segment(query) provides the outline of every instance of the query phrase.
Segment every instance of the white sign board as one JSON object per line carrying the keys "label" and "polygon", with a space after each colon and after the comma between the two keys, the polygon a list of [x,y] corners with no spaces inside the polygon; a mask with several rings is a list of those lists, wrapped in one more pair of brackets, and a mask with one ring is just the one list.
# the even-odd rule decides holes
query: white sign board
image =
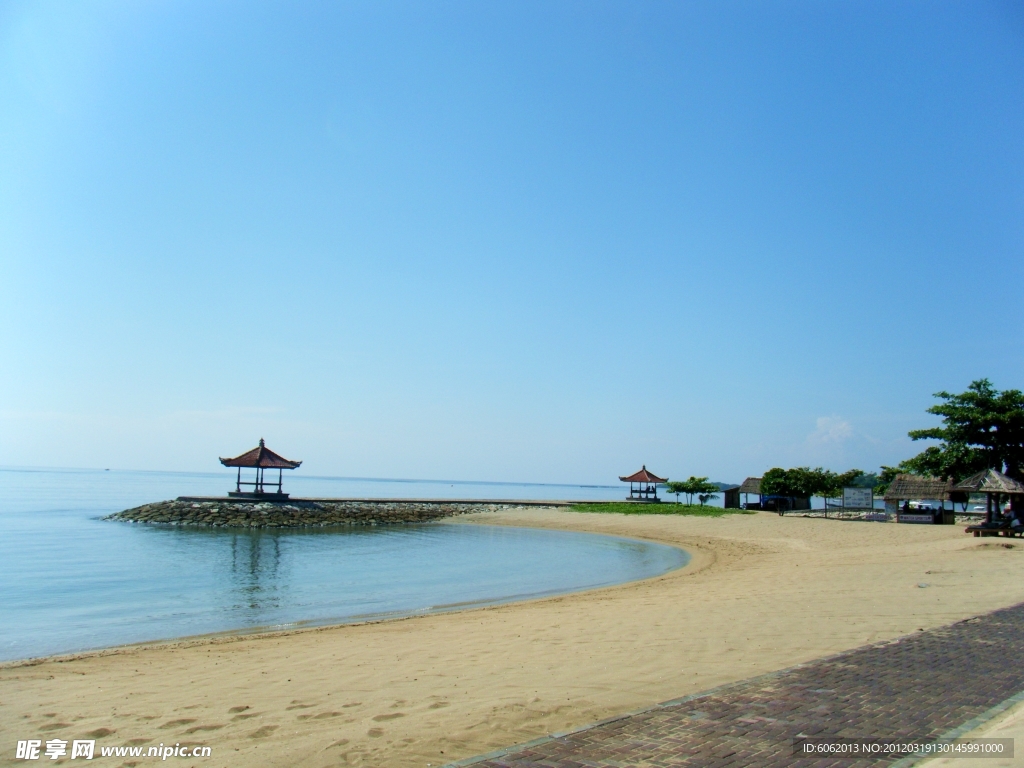
{"label": "white sign board", "polygon": [[846,508],[861,509],[869,509],[873,508],[873,488],[847,487],[843,489],[843,505]]}
{"label": "white sign board", "polygon": [[904,523],[931,524],[935,521],[933,515],[929,514],[906,514],[900,513],[897,517],[897,523]]}

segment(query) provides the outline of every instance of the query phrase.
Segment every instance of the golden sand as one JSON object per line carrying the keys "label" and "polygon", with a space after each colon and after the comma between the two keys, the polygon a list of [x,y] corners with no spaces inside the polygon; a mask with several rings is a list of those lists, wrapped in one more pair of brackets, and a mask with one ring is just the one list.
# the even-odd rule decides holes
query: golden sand
{"label": "golden sand", "polygon": [[961,526],[920,526],[851,522],[760,514],[710,518],[604,515],[539,509],[466,516],[462,522],[555,528],[613,534],[678,545],[693,553],[691,565],[662,577],[584,593],[449,614],[265,635],[180,641],[0,667],[0,764],[12,763],[17,738],[96,738],[98,745],[198,743],[212,746],[213,758],[187,763],[208,766],[435,766],[865,644],[945,624],[1024,601],[1024,545],[965,536]]}

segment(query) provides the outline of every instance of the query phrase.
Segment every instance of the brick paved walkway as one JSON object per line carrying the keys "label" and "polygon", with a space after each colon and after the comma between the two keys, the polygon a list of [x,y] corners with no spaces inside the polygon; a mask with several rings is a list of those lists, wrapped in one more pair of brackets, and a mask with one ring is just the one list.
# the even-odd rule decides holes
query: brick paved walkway
{"label": "brick paved walkway", "polygon": [[867,760],[793,758],[793,741],[800,736],[819,737],[932,739],[948,735],[1024,690],[1024,664],[1006,664],[1007,659],[1024,659],[1024,604],[941,628],[917,633],[893,642],[873,645],[659,706],[569,733],[454,764],[486,768],[619,768],[763,766],[886,765],[895,761],[891,758]]}

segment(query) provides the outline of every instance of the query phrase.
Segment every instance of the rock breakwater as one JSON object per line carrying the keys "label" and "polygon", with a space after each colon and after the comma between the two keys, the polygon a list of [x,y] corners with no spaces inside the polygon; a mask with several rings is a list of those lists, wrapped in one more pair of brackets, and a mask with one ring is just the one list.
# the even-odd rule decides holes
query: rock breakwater
{"label": "rock breakwater", "polygon": [[106,520],[204,527],[253,528],[297,528],[364,525],[382,525],[424,522],[464,514],[514,508],[516,505],[446,502],[406,502],[398,501],[376,502],[312,500],[265,501],[228,499],[199,501],[179,498],[144,505],[109,515]]}

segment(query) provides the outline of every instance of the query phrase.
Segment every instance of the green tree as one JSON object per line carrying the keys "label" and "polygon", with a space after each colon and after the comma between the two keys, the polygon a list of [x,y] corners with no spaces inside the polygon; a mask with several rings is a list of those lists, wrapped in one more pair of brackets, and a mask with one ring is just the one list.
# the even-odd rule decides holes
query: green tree
{"label": "green tree", "polygon": [[690,476],[686,481],[674,481],[667,484],[668,492],[676,494],[678,504],[678,494],[686,494],[688,499],[687,504],[692,505],[693,496],[698,496],[698,500],[701,495],[708,497],[701,501],[702,506],[706,500],[717,497],[718,488],[717,484],[709,482],[707,477],[698,477]]}
{"label": "green tree", "polygon": [[878,473],[865,473],[859,470],[850,470],[851,473],[854,472],[860,473],[846,485],[850,487],[867,488],[876,488],[880,481]]}
{"label": "green tree", "polygon": [[716,499],[720,496],[717,492],[719,489],[717,485],[713,483],[707,483],[702,493],[698,494],[698,499],[702,507],[708,501]]}
{"label": "green tree", "polygon": [[[865,475],[863,470],[855,469],[851,469],[842,473],[838,473],[827,472],[823,479],[819,490],[817,494],[824,498],[826,507],[829,499],[838,498],[843,497],[843,489],[847,487],[857,487],[860,481]],[[866,487],[873,487],[869,485]]]}
{"label": "green tree", "polygon": [[823,498],[827,509],[829,500],[842,495],[843,481],[844,476],[839,475],[829,470],[825,470],[819,467],[811,471],[812,476],[810,484],[811,491],[810,496],[819,496]]}
{"label": "green tree", "polygon": [[679,502],[679,495],[687,492],[687,484],[682,481],[670,481],[665,484],[667,492],[675,495],[677,505]]}
{"label": "green tree", "polygon": [[691,477],[693,492],[696,495],[701,506],[704,506],[707,501],[718,498],[718,492],[720,489],[717,483],[710,482],[707,477],[703,477],[699,478]]}
{"label": "green tree", "polygon": [[[873,487],[874,483],[870,478],[863,470],[855,469],[851,469],[846,472],[838,474],[836,477],[837,485],[840,490],[847,487]],[[869,481],[865,484],[862,480],[869,477]]]}
{"label": "green tree", "polygon": [[866,474],[861,470],[853,469],[840,474],[821,468],[798,467],[790,469],[772,468],[765,473],[761,481],[761,494],[806,498],[819,495],[827,501],[842,495],[842,489],[853,484]]}
{"label": "green tree", "polygon": [[894,480],[896,475],[902,473],[909,473],[909,470],[904,468],[905,462],[901,462],[901,464],[895,467],[886,466],[882,466],[880,472],[877,476],[878,481],[875,487],[875,493],[884,495],[892,481]]}
{"label": "green tree", "polygon": [[760,491],[763,496],[773,495],[788,496],[792,495],[792,487],[789,471],[778,467],[767,470],[763,475],[760,484]]}
{"label": "green tree", "polygon": [[788,497],[808,497],[817,494],[822,485],[824,471],[820,468],[798,467],[790,469],[773,468],[764,473],[761,482],[761,494],[766,495],[776,495]]}
{"label": "green tree", "polygon": [[927,412],[942,417],[943,423],[940,427],[910,431],[909,436],[914,440],[939,440],[939,445],[930,446],[916,456],[901,463],[895,468],[883,467],[883,478],[888,471],[894,476],[899,471],[959,480],[982,470],[991,468],[1021,480],[1024,467],[1024,394],[1019,390],[996,390],[987,378],[973,381],[965,392],[955,395],[944,391],[935,394],[942,402],[929,408]]}

